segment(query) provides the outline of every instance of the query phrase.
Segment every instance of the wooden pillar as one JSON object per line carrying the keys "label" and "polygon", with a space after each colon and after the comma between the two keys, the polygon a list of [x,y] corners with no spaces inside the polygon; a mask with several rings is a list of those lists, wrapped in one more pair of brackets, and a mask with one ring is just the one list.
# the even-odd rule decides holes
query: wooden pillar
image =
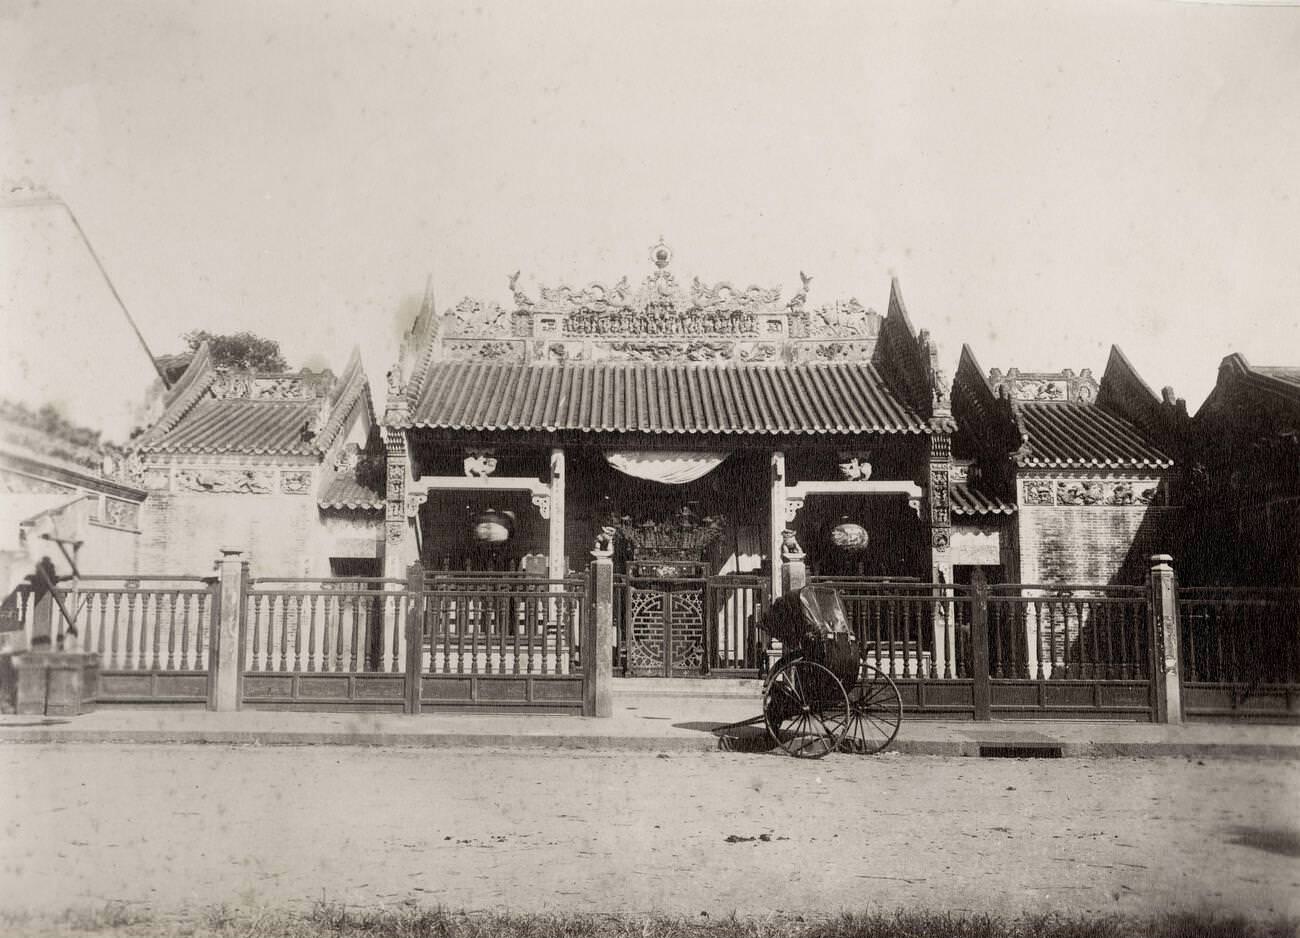
{"label": "wooden pillar", "polygon": [[977,568],[972,575],[971,647],[973,718],[978,721],[987,721],[991,719],[991,688],[989,668],[988,602],[989,594],[985,573]]}
{"label": "wooden pillar", "polygon": [[565,525],[566,521],[565,492],[566,459],[564,449],[556,447],[551,450],[550,459],[549,527],[548,534],[548,577],[552,579],[562,579],[568,570],[565,555]]}
{"label": "wooden pillar", "polygon": [[773,451],[770,458],[770,489],[768,557],[771,585],[771,598],[774,600],[782,594],[782,532],[786,526],[786,470],[784,453],[780,451]]}

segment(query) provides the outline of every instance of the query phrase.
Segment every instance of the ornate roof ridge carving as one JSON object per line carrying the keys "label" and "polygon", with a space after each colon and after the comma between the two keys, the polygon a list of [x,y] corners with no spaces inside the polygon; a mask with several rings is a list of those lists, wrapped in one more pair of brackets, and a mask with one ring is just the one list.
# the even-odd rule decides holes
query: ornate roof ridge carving
{"label": "ornate roof ridge carving", "polygon": [[813,278],[800,270],[801,289],[784,302],[781,287],[741,286],[732,281],[707,282],[697,276],[684,283],[670,268],[672,251],[661,241],[650,251],[653,268],[637,287],[625,276],[615,282],[592,281],[583,287],[542,285],[534,295],[520,287],[518,270],[507,279],[512,298],[507,304],[467,296],[435,319],[422,312],[409,337],[423,331],[428,337],[417,362],[417,349],[406,349],[403,367],[414,365],[413,371],[394,375],[391,385],[408,403],[419,396],[432,359],[551,362],[626,360],[792,364],[810,361],[870,360],[884,319],[855,298],[812,306],[807,302]]}
{"label": "ornate roof ridge carving", "polygon": [[1013,366],[1004,373],[999,368],[991,368],[988,373],[988,383],[998,395],[1005,394],[1016,402],[1050,402],[1095,404],[1101,385],[1094,377],[1089,367],[1076,372],[1069,368],[1058,371],[1024,372]]}

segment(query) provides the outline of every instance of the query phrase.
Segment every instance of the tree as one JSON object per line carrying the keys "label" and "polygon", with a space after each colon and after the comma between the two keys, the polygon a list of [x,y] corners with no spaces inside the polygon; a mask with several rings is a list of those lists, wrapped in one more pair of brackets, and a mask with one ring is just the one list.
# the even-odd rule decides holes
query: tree
{"label": "tree", "polygon": [[271,372],[282,372],[289,369],[278,342],[247,332],[228,334],[215,334],[202,329],[186,333],[183,337],[191,351],[195,351],[205,342],[209,343],[211,356],[215,365],[232,369]]}

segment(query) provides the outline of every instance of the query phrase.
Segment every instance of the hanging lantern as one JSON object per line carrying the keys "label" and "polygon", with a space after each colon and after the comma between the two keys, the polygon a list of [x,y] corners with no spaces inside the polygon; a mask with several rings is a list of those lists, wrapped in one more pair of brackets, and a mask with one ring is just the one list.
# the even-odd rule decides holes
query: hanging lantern
{"label": "hanging lantern", "polygon": [[500,511],[490,508],[474,516],[471,522],[471,534],[475,541],[485,544],[502,544],[512,536],[514,525],[514,512]]}
{"label": "hanging lantern", "polygon": [[847,515],[844,520],[833,528],[831,532],[831,540],[834,546],[850,553],[855,553],[867,550],[869,539],[867,531],[861,525],[847,521]]}

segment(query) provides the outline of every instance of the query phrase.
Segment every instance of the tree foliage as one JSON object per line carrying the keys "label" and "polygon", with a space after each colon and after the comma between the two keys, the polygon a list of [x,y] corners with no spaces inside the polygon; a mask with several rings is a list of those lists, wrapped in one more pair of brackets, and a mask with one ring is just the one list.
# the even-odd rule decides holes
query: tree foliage
{"label": "tree foliage", "polygon": [[183,337],[191,351],[196,351],[204,342],[208,342],[214,365],[231,369],[270,372],[282,372],[288,370],[288,366],[277,341],[246,332],[227,334],[212,333],[205,330],[197,330],[186,333]]}

